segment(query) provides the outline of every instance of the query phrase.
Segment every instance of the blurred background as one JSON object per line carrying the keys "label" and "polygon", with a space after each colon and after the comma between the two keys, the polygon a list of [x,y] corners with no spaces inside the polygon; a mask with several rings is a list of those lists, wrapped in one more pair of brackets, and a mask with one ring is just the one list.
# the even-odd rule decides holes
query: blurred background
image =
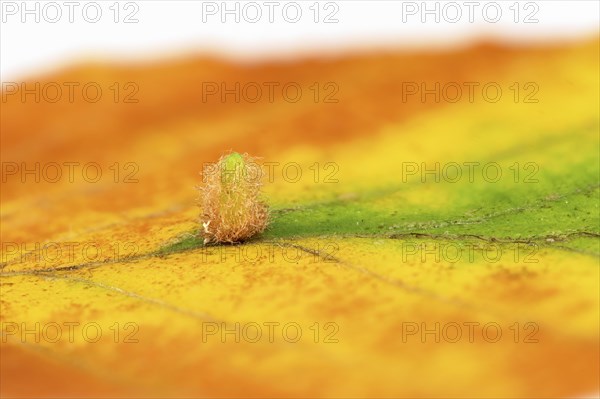
{"label": "blurred background", "polygon": [[[0,1],[0,6],[1,145],[0,392],[3,397],[537,397],[597,397],[600,390],[599,148],[599,3],[594,1],[159,1]],[[203,169],[231,150],[259,157],[264,173],[264,194],[271,208],[271,225],[261,236],[239,245],[204,247],[199,236],[198,187]],[[273,340],[268,326],[291,326],[302,333],[297,338],[277,329]],[[472,256],[452,258],[446,249],[471,249]]]}
{"label": "blurred background", "polygon": [[380,49],[447,49],[479,42],[483,40],[514,44],[563,42],[592,36],[597,33],[599,5],[594,1],[498,2],[474,2],[368,1],[355,0],[340,2],[264,2],[156,1],[107,3],[97,7],[84,2],[68,5],[45,1],[26,3],[3,1],[2,38],[2,80],[19,78],[89,59],[104,59],[122,62],[139,59],[144,60],[203,53],[238,60],[282,59],[312,55],[331,56],[346,52],[373,51]]}

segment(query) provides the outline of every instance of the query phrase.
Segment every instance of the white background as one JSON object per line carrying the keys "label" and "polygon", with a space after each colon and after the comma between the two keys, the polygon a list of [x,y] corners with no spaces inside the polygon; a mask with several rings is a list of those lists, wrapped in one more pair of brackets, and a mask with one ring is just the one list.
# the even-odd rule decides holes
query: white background
{"label": "white background", "polygon": [[[74,1],[77,5],[70,8],[62,1],[25,1],[25,7],[35,12],[24,15],[23,1],[2,1],[0,5],[0,78],[4,81],[20,78],[73,63],[94,60],[127,61],[193,53],[207,53],[244,60],[301,56],[307,54],[337,54],[341,52],[378,48],[448,47],[485,39],[502,40],[517,44],[544,41],[570,40],[598,35],[600,10],[599,1],[572,1],[546,0],[531,2],[522,0],[515,6],[516,0],[474,2],[479,4],[468,6],[466,1],[426,1],[426,7],[433,11],[437,4],[440,21],[435,21],[436,14],[426,15],[426,22],[421,22],[423,2],[362,0],[322,1],[315,7],[316,0],[296,0],[302,12],[299,22],[291,23],[284,18],[294,19],[297,6],[289,5],[285,14],[282,8],[291,2],[278,0],[279,5],[269,9],[264,0],[254,2],[258,7],[246,5],[252,1],[227,1],[228,9],[238,8],[239,22],[235,22],[236,14],[225,15],[227,21],[222,23],[223,2],[146,0],[132,2],[109,0],[95,1],[102,13],[97,23],[88,22],[96,18],[96,6],[89,1]],[[496,18],[496,3],[503,12],[496,23],[489,22]],[[324,23],[325,17],[331,13],[338,22]],[[257,8],[263,14],[254,24],[247,19],[255,19]],[[314,22],[315,8],[319,8],[318,23]],[[128,15],[139,22],[124,23]],[[463,14],[455,23],[449,21],[458,17],[457,10]],[[56,23],[49,22],[58,17],[57,10],[62,14]],[[269,21],[269,10],[273,10],[273,22]],[[524,23],[528,17],[539,22]],[[69,21],[71,9],[73,21]],[[409,13],[418,7],[415,14]]]}

